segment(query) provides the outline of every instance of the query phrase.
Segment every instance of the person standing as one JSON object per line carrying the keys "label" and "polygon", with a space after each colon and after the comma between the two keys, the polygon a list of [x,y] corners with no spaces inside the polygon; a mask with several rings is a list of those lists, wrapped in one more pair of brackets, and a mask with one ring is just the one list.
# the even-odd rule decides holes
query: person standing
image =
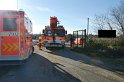
{"label": "person standing", "polygon": [[41,50],[42,44],[42,35],[40,33],[39,40],[39,50]]}
{"label": "person standing", "polygon": [[74,38],[72,36],[70,39],[70,46],[72,49],[74,42]]}

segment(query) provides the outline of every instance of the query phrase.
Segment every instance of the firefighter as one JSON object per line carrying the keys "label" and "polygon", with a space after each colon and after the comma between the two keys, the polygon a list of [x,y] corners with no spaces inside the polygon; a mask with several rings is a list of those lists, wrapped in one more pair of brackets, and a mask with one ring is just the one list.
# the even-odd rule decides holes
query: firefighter
{"label": "firefighter", "polygon": [[42,42],[42,36],[40,34],[39,39],[39,50],[41,50]]}
{"label": "firefighter", "polygon": [[70,39],[70,46],[72,49],[74,42],[74,38],[72,36]]}

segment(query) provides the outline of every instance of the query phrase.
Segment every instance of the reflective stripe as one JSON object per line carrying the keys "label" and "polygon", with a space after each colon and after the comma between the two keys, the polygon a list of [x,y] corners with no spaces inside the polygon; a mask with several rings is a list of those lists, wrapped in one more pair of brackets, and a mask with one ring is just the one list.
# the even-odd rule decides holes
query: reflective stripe
{"label": "reflective stripe", "polygon": [[0,36],[19,36],[19,32],[0,32]]}
{"label": "reflective stripe", "polygon": [[2,43],[3,47],[2,51],[14,51],[18,50],[18,45],[15,43],[6,43],[8,44],[3,43],[3,45]]}

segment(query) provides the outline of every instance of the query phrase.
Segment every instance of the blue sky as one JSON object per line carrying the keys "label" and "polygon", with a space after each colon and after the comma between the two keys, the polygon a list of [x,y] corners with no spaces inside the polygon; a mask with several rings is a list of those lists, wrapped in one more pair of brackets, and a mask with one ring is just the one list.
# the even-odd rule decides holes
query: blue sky
{"label": "blue sky", "polygon": [[[59,20],[61,25],[63,25],[68,32],[68,34],[71,33],[73,33],[74,30],[77,30],[86,29],[87,23],[87,19],[89,16],[90,20],[90,33],[94,33],[92,24],[93,20],[95,14],[103,14],[109,10],[110,8],[115,7],[119,4],[120,0],[18,0],[18,10],[20,9],[24,10],[33,23],[33,33],[40,33],[44,27],[45,25],[49,25],[49,22],[50,16],[57,16]],[[0,9],[13,10],[17,10],[17,0],[0,0]],[[10,1],[9,3],[5,3],[8,1]],[[7,5],[9,6],[6,6]]]}

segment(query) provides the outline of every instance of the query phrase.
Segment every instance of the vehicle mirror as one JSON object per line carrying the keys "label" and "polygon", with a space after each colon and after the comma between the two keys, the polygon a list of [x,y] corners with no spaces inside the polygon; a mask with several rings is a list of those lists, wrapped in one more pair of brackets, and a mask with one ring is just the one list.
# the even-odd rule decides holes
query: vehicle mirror
{"label": "vehicle mirror", "polygon": [[66,29],[65,34],[67,34],[67,30]]}
{"label": "vehicle mirror", "polygon": [[42,32],[44,33],[44,29]]}

